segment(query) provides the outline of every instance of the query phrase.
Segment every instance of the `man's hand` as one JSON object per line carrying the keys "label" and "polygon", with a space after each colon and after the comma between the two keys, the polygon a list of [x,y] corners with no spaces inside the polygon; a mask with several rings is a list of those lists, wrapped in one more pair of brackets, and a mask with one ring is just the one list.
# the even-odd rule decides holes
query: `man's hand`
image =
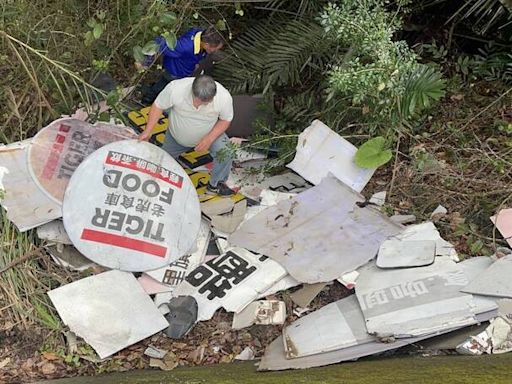
{"label": "man's hand", "polygon": [[205,151],[209,150],[210,147],[213,142],[208,136],[206,136],[201,139],[201,140],[195,147],[195,151],[202,152],[200,151]]}
{"label": "man's hand", "polygon": [[151,135],[151,130],[146,129],[138,136],[138,140],[141,141],[148,141],[150,139]]}

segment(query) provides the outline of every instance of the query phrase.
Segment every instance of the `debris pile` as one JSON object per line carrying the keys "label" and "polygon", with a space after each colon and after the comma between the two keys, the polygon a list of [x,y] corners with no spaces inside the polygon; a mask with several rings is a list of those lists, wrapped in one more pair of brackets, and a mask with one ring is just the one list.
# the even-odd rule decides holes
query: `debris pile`
{"label": "debris pile", "polygon": [[[502,353],[512,350],[512,282],[512,251],[503,248],[493,257],[477,257],[460,262],[453,245],[443,239],[432,221],[412,225],[416,217],[387,217],[381,209],[387,195],[383,190],[367,200],[360,194],[376,170],[359,168],[352,161],[357,148],[316,119],[300,136],[295,159],[287,166],[294,172],[268,177],[261,171],[270,160],[260,153],[242,152],[227,184],[239,192],[226,198],[204,194],[211,160],[207,153],[185,153],[179,163],[155,145],[133,140],[136,134],[128,128],[103,124],[92,125],[72,118],[57,120],[29,140],[0,147],[0,184],[6,190],[2,203],[11,221],[23,232],[34,227],[55,262],[63,267],[79,270],[97,267],[90,276],[47,292],[64,323],[77,335],[84,339],[102,359],[161,331],[169,338],[182,339],[198,322],[211,319],[220,308],[233,313],[232,330],[254,326],[282,326],[282,335],[268,345],[259,365],[259,370],[306,368],[346,361],[395,349],[446,334],[463,334],[463,341],[451,348],[463,354]],[[315,297],[332,284],[340,284],[355,292],[312,311],[308,308]],[[151,366],[169,370],[179,364],[175,354],[151,345],[145,351]],[[490,219],[512,247],[512,209],[503,209]],[[248,345],[234,359],[249,360],[259,357]],[[292,302],[276,300],[274,294],[303,285],[288,296]],[[442,205],[432,213],[432,219],[447,212]],[[475,325],[489,322],[489,326],[473,335]]]}

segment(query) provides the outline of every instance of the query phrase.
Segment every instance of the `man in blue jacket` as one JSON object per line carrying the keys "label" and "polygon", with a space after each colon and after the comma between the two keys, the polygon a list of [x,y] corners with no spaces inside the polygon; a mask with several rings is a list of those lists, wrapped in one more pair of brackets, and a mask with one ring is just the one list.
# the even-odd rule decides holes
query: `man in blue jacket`
{"label": "man in blue jacket", "polygon": [[165,40],[161,35],[154,40],[159,46],[159,54],[163,60],[163,68],[165,70],[157,82],[153,84],[143,97],[142,101],[145,105],[152,103],[156,97],[170,81],[186,77],[190,77],[198,67],[199,63],[209,54],[219,51],[224,46],[224,40],[221,34],[215,28],[210,26],[205,30],[198,28],[191,28],[177,39],[176,46],[172,49],[168,47]]}

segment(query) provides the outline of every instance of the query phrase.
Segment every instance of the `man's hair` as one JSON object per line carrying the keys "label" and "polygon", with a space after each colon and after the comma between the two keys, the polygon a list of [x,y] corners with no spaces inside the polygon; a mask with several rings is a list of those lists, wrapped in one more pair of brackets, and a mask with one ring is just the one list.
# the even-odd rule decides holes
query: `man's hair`
{"label": "man's hair", "polygon": [[217,90],[216,84],[213,78],[207,75],[198,75],[194,80],[192,84],[192,90],[193,96],[205,102],[212,100],[216,94]]}
{"label": "man's hair", "polygon": [[210,26],[206,29],[206,30],[202,32],[201,37],[201,41],[202,41],[209,44],[214,47],[216,47],[220,45],[225,43],[225,41],[221,33],[214,28],[216,27]]}

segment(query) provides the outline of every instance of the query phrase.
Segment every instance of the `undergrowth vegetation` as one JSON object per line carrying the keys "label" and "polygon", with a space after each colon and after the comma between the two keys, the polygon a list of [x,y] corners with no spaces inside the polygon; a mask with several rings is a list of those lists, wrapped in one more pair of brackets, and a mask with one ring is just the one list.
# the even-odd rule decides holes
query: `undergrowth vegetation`
{"label": "undergrowth vegetation", "polygon": [[[236,94],[263,94],[272,123],[260,120],[250,144],[255,147],[268,146],[278,148],[280,166],[292,159],[299,134],[316,118],[358,146],[372,138],[371,150],[381,162],[391,160],[376,173],[364,194],[385,189],[388,193],[386,213],[415,214],[419,220],[429,219],[430,212],[441,203],[450,213],[436,223],[444,235],[464,255],[488,254],[504,244],[489,219],[499,208],[512,205],[512,23],[507,1],[491,0],[424,0],[416,2],[375,0],[313,1],[271,0],[264,2],[225,2],[180,0],[110,1],[51,1],[7,0],[0,3],[0,142],[7,143],[30,137],[49,122],[82,106],[92,113],[92,104],[105,99],[119,119],[130,108],[139,106],[133,92],[121,95],[121,87],[138,87],[156,74],[157,63],[148,71],[138,71],[133,62],[154,51],[153,36],[163,33],[170,44],[190,26],[212,24],[224,32],[228,40],[222,59],[218,62],[213,76]],[[0,212],[0,314],[8,326],[27,329],[36,322],[57,335],[63,329],[46,296],[46,291],[81,276],[57,267],[41,248],[33,232],[19,233]],[[113,88],[104,91],[97,80],[107,72],[117,81]]]}

